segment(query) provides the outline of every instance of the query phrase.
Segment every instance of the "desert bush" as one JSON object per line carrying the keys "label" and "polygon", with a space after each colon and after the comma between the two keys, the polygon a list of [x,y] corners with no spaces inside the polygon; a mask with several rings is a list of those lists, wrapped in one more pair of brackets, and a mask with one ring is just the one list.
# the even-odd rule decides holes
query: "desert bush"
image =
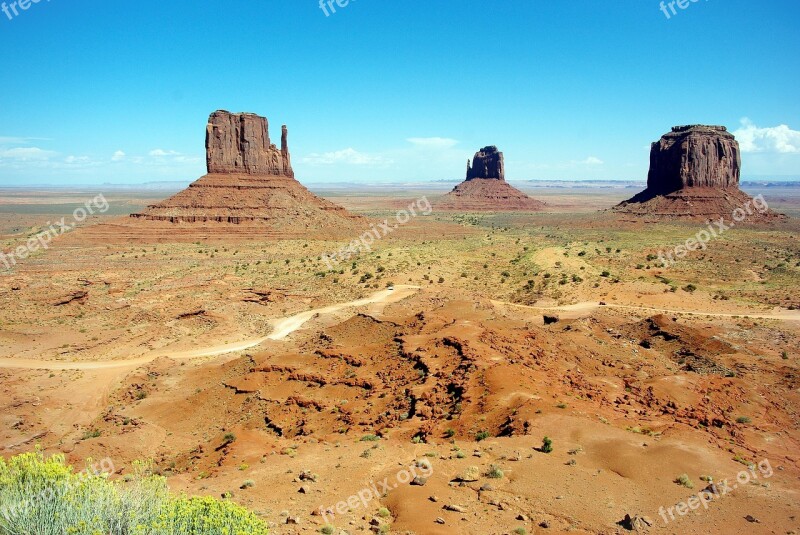
{"label": "desert bush", "polygon": [[548,437],[546,435],[543,439],[543,442],[540,451],[544,453],[551,453],[553,450],[552,444],[552,440]]}
{"label": "desert bush", "polygon": [[685,487],[689,489],[693,489],[694,485],[693,483],[687,474],[682,474],[675,479],[674,482]]}
{"label": "desert bush", "polygon": [[233,503],[208,497],[171,496],[164,478],[150,475],[141,466],[126,482],[110,481],[105,474],[97,475],[85,473],[75,474],[72,467],[67,465],[63,456],[57,455],[46,459],[39,451],[13,457],[7,461],[0,458],[0,535],[93,535],[101,533],[107,535],[267,535],[266,524],[249,511]]}
{"label": "desert bush", "polygon": [[501,479],[504,477],[504,473],[500,467],[496,465],[491,465],[489,469],[486,474],[487,478],[497,479]]}

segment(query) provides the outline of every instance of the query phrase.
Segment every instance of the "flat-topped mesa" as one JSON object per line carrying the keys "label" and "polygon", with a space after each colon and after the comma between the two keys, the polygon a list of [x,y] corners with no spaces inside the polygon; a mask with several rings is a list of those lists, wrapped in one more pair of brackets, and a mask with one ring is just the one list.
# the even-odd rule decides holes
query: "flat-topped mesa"
{"label": "flat-topped mesa", "polygon": [[[690,125],[674,127],[658,141],[652,144],[647,188],[630,199],[619,204],[612,210],[636,221],[655,221],[667,219],[692,219],[700,221],[716,220],[721,217],[728,218],[738,210],[757,205],[755,200],[739,189],[741,162],[741,155],[739,145],[734,136],[723,126]],[[768,210],[752,213],[749,209],[747,221],[752,224],[776,221],[786,217]]]}
{"label": "flat-topped mesa", "polygon": [[647,189],[651,194],[668,194],[685,188],[700,187],[720,189],[738,189],[740,180],[741,156],[739,145],[734,136],[723,126],[689,125],[674,127],[658,141],[652,144]]}
{"label": "flat-topped mesa", "polygon": [[207,169],[209,174],[244,174],[281,176],[293,178],[294,174],[291,165],[288,143],[288,131],[286,125],[282,127],[281,145],[280,150],[270,142],[268,120],[264,117],[249,113],[232,113],[219,109],[210,115],[206,132]]}
{"label": "flat-topped mesa", "polygon": [[488,146],[483,148],[475,154],[471,166],[468,159],[467,166],[466,180],[469,181],[475,179],[484,179],[505,180],[504,175],[504,158],[503,153],[498,150],[496,146]]}

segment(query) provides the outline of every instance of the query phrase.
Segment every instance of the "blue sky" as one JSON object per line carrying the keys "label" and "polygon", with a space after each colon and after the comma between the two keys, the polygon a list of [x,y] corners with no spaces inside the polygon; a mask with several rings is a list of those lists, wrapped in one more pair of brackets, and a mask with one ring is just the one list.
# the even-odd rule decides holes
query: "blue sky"
{"label": "blue sky", "polygon": [[272,137],[279,139],[281,123],[288,124],[295,172],[302,182],[461,180],[467,158],[483,145],[496,144],[506,153],[508,179],[645,179],[649,144],[676,124],[699,123],[722,124],[737,132],[744,149],[744,175],[800,175],[800,42],[797,38],[800,4],[795,0],[701,0],[667,18],[656,0],[510,0],[494,3],[465,0],[416,1],[356,0],[326,17],[317,0],[173,1],[42,0],[10,17],[0,12],[0,39],[3,104],[0,108],[0,185],[135,183],[171,180],[192,181],[204,173],[204,132],[208,114],[217,109],[254,112],[269,117]]}

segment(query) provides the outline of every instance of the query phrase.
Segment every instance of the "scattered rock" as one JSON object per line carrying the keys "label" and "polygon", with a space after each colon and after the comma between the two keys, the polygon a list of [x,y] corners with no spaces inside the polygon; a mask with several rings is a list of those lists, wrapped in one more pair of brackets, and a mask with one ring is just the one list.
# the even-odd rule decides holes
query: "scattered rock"
{"label": "scattered rock", "polygon": [[411,482],[410,484],[414,486],[424,486],[427,482],[428,478],[420,477],[421,476],[416,476]]}
{"label": "scattered rock", "polygon": [[318,476],[310,471],[306,470],[304,470],[299,474],[298,478],[300,481],[304,481],[317,482]]}
{"label": "scattered rock", "polygon": [[462,513],[466,513],[466,508],[462,506],[450,504],[446,505],[442,508],[448,511]]}
{"label": "scattered rock", "polygon": [[630,531],[643,529],[645,527],[649,527],[653,525],[653,523],[651,519],[647,517],[643,517],[635,516],[632,517],[627,513],[624,518],[616,524],[619,525],[625,529]]}
{"label": "scattered rock", "polygon": [[63,306],[69,304],[73,302],[84,302],[88,297],[88,291],[75,291],[66,296],[59,298],[53,302],[53,306]]}
{"label": "scattered rock", "polygon": [[455,477],[456,480],[462,482],[477,482],[480,478],[480,468],[477,466],[469,466]]}

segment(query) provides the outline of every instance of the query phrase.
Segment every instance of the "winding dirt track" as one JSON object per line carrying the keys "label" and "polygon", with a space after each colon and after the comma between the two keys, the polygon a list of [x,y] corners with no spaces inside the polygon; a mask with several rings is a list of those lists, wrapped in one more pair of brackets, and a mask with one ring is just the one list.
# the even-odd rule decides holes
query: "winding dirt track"
{"label": "winding dirt track", "polygon": [[[76,362],[8,358],[0,360],[0,368],[52,370],[91,370],[133,368],[146,364],[160,357],[182,360],[217,356],[247,350],[269,340],[280,341],[299,329],[308,321],[320,316],[334,313],[344,309],[374,304],[386,304],[398,302],[416,293],[420,288],[416,286],[400,285],[393,290],[382,290],[362,299],[328,306],[299,313],[289,317],[272,320],[273,331],[265,337],[242,341],[235,344],[229,344],[172,352],[161,350],[146,356],[124,360]],[[628,305],[613,304],[601,305],[596,302],[584,302],[571,305],[551,307],[537,307],[492,300],[494,306],[505,306],[540,311],[560,311],[576,317],[586,316],[602,308],[613,308],[672,314],[688,314],[712,317],[746,317],[756,319],[768,319],[788,321],[800,321],[800,311],[784,311],[768,314],[743,312],[735,313],[723,313],[688,310],[677,310]]]}
{"label": "winding dirt track", "polygon": [[217,356],[246,350],[259,345],[268,340],[283,340],[310,320],[320,316],[334,313],[347,308],[358,307],[373,304],[388,304],[400,301],[416,293],[420,287],[405,285],[397,285],[394,290],[382,290],[362,299],[328,306],[303,312],[284,318],[279,318],[271,321],[273,331],[265,337],[242,341],[237,343],[173,352],[161,350],[145,356],[133,359],[106,361],[71,362],[65,361],[46,361],[31,359],[18,359],[12,358],[0,359],[0,368],[52,370],[91,370],[139,367],[161,357],[182,360]]}
{"label": "winding dirt track", "polygon": [[607,308],[614,308],[672,314],[687,314],[711,317],[736,317],[758,319],[768,319],[788,321],[800,321],[800,311],[784,311],[769,314],[745,312],[729,313],[708,312],[691,310],[677,310],[630,305],[612,304],[601,305],[596,302],[584,302],[570,305],[551,307],[538,307],[498,301],[491,301],[496,306],[507,306],[542,311],[561,311],[578,315],[588,315],[598,309]]}

